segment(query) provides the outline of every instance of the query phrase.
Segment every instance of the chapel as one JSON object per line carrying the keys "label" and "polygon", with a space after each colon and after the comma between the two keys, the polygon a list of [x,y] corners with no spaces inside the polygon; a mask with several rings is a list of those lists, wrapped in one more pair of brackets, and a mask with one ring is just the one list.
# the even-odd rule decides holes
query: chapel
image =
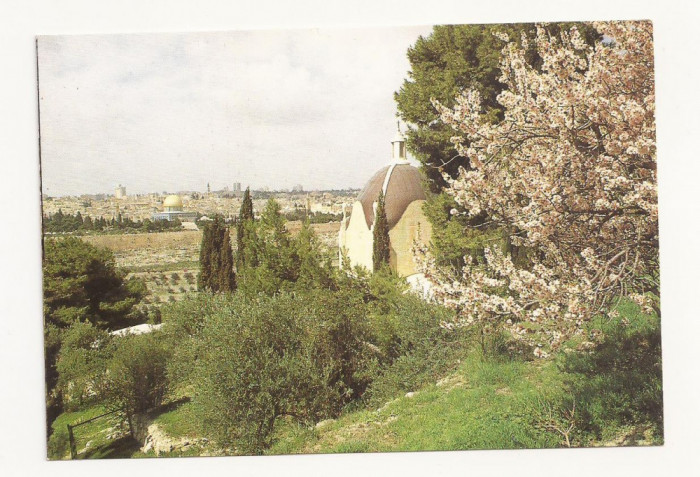
{"label": "chapel", "polygon": [[373,272],[373,233],[377,203],[380,191],[384,193],[386,214],[389,228],[390,250],[390,268],[401,276],[411,279],[418,271],[413,256],[414,240],[427,245],[431,236],[431,225],[423,213],[422,207],[427,198],[421,183],[421,173],[417,168],[410,164],[406,156],[405,138],[399,131],[392,142],[392,157],[390,163],[375,173],[366,184],[352,205],[349,214],[343,206],[343,217],[339,233],[339,261],[342,268],[344,252],[352,266],[360,265]]}

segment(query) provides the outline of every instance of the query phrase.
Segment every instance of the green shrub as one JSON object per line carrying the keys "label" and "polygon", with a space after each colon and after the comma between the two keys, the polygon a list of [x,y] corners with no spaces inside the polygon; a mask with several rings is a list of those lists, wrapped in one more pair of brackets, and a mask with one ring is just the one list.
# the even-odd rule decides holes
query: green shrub
{"label": "green shrub", "polygon": [[193,401],[197,414],[206,430],[221,446],[231,448],[237,453],[260,453],[271,444],[270,436],[278,417],[289,416],[306,425],[338,414],[343,405],[361,394],[369,384],[367,369],[373,363],[371,347],[367,346],[368,332],[361,298],[358,294],[311,291],[298,294],[283,294],[272,297],[235,294],[235,300],[204,295],[167,311],[164,316],[169,318],[176,309],[184,310],[166,328],[172,339],[188,339],[187,345],[179,347],[190,351],[177,351],[170,370],[183,383],[192,383],[195,390]]}
{"label": "green shrub", "polygon": [[69,437],[67,429],[64,425],[54,429],[48,441],[47,448],[48,459],[55,460],[64,459],[68,453],[70,449]]}
{"label": "green shrub", "polygon": [[229,302],[228,298],[210,293],[203,292],[195,295],[188,295],[182,301],[166,305],[161,308],[161,318],[164,325],[162,334],[165,345],[173,354],[172,358],[168,364],[168,379],[174,389],[186,388],[191,384],[194,371],[200,352],[199,342],[201,338],[201,334],[209,317],[219,310]]}
{"label": "green shrub", "polygon": [[107,404],[114,409],[123,409],[131,413],[145,411],[162,403],[168,389],[168,382],[166,370],[171,353],[160,332],[153,332],[148,334],[136,335],[129,335],[115,339],[115,348],[113,354],[107,363],[108,375],[103,392]]}
{"label": "green shrub", "polygon": [[161,311],[159,307],[153,306],[154,307],[150,307],[148,311],[147,310],[148,322],[151,324],[160,324],[162,321]]}
{"label": "green shrub", "polygon": [[65,409],[74,409],[87,403],[99,399],[99,394],[106,371],[106,361],[112,352],[111,339],[108,333],[95,327],[89,323],[75,323],[64,333],[62,347],[57,361],[58,381],[57,385],[63,397]]}
{"label": "green shrub", "polygon": [[394,298],[392,303],[381,314],[376,312],[378,307],[387,305],[387,300],[377,303],[371,319],[373,333],[384,352],[381,356],[381,365],[374,370],[373,381],[368,390],[367,402],[377,405],[439,379],[455,369],[468,349],[468,331],[464,329],[447,329],[441,326],[441,321],[449,321],[453,315],[445,308],[429,304],[412,294],[404,294]]}

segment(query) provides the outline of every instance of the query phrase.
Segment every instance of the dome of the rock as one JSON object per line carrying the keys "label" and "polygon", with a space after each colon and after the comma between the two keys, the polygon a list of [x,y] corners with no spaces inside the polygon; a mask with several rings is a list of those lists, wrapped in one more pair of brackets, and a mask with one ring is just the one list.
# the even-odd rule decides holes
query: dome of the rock
{"label": "dome of the rock", "polygon": [[163,202],[163,206],[164,210],[182,210],[183,206],[183,202],[179,195],[172,194],[166,197]]}

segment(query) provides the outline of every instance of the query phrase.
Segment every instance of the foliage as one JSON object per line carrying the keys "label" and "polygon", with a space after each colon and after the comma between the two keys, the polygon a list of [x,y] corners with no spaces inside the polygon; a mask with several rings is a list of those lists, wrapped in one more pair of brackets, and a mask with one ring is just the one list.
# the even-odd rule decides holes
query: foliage
{"label": "foliage", "polygon": [[531,250],[527,266],[518,266],[509,254],[495,248],[485,249],[485,266],[469,259],[458,282],[450,276],[443,278],[431,259],[428,264],[429,274],[438,284],[435,295],[446,304],[460,310],[459,324],[485,322],[507,327],[513,335],[534,346],[536,355],[546,356],[546,346],[556,349],[567,336],[583,332],[583,323],[608,306],[615,297],[628,296],[650,306],[648,292],[658,296],[658,236],[652,31],[650,22],[611,22],[594,24],[597,30],[614,41],[589,46],[576,27],[555,37],[539,26],[534,44],[542,60],[541,68],[532,67],[526,59],[529,42],[524,36],[520,43],[506,41],[501,64],[501,79],[507,87],[497,98],[504,109],[504,120],[496,125],[483,120],[484,104],[478,91],[471,89],[459,96],[453,109],[435,102],[443,122],[453,127],[460,136],[454,138],[458,154],[469,159],[472,170],[461,168],[457,179],[445,175],[449,192],[458,204],[456,212],[471,217],[483,214],[508,233],[509,243]]}
{"label": "foliage", "polygon": [[436,261],[436,265],[446,272],[450,271],[456,278],[461,274],[461,270],[466,264],[466,257],[470,257],[478,262],[483,263],[485,258],[484,250],[495,245],[500,246],[505,246],[504,234],[502,230],[490,224],[484,223],[483,216],[471,220],[463,215],[453,213],[458,205],[450,195],[444,192],[430,195],[423,207],[426,216],[432,225],[432,230],[430,244],[430,252]]}
{"label": "foliage", "polygon": [[194,295],[187,295],[183,301],[170,304],[161,308],[162,315],[161,319],[165,325],[161,335],[164,342],[174,355],[168,364],[168,379],[175,392],[185,389],[193,383],[196,362],[201,354],[198,344],[209,317],[229,302],[226,295],[214,295],[207,292]]}
{"label": "foliage", "polygon": [[104,404],[113,409],[122,409],[132,414],[145,411],[161,404],[169,387],[169,382],[167,376],[167,365],[171,352],[159,332],[137,335],[126,335],[115,340],[115,347],[112,355],[106,364],[107,371],[104,386],[100,391]]}
{"label": "foliage", "polygon": [[80,323],[89,323],[102,330],[113,330],[143,322],[146,318],[134,307],[145,294],[145,284],[136,278],[125,281],[124,274],[115,267],[114,258],[110,250],[97,248],[77,238],[68,237],[60,239],[48,239],[44,240],[43,279],[44,331],[47,426],[50,433],[50,423],[60,412],[63,402],[60,388],[56,387],[60,375],[56,368],[65,330]]}
{"label": "foliage", "polygon": [[336,271],[332,265],[330,254],[323,252],[318,238],[311,227],[309,221],[304,221],[299,232],[292,241],[292,245],[298,258],[299,270],[297,274],[296,288],[306,289],[319,288],[331,290],[337,289]]}
{"label": "foliage", "polygon": [[[431,252],[440,266],[455,271],[456,277],[465,264],[464,257],[468,255],[476,259],[483,259],[483,247],[503,239],[501,234],[484,213],[473,217],[449,213],[458,207],[452,197],[443,190],[448,184],[442,176],[457,177],[460,167],[470,170],[469,159],[456,153],[450,139],[454,134],[452,128],[440,120],[439,112],[430,104],[433,99],[448,107],[453,107],[457,96],[466,89],[476,89],[483,99],[482,119],[495,124],[503,119],[504,108],[496,99],[506,86],[499,81],[501,44],[493,33],[506,32],[518,41],[522,33],[531,38],[536,34],[535,24],[508,24],[504,25],[436,25],[430,35],[421,38],[407,51],[412,70],[395,97],[400,117],[409,125],[407,147],[422,164],[422,170],[426,178],[426,187],[432,191],[424,211],[432,225]],[[525,62],[539,68],[542,60],[531,41],[526,49]],[[600,36],[591,26],[578,23],[578,27],[590,45]],[[556,33],[572,25],[567,23],[545,25],[549,32]]]}
{"label": "foliage", "polygon": [[390,247],[389,230],[385,207],[385,199],[383,191],[380,191],[377,203],[376,216],[373,228],[373,270],[377,270],[389,265],[390,257]]}
{"label": "foliage", "polygon": [[233,253],[230,241],[230,233],[221,216],[217,215],[214,220],[205,226],[203,233],[200,251],[200,268],[198,278],[198,289],[203,290],[210,290],[214,292],[233,292],[236,288],[236,277],[234,269]]}
{"label": "foliage", "polygon": [[307,222],[303,224],[300,233],[293,237],[286,228],[284,218],[280,212],[280,206],[274,199],[270,199],[261,215],[260,220],[255,222],[249,221],[246,226],[246,243],[242,259],[243,266],[239,266],[239,285],[245,293],[263,293],[269,295],[282,291],[315,286],[327,289],[335,288],[334,271],[331,265],[330,256],[321,251],[318,240]]}
{"label": "foliage", "polygon": [[581,350],[564,354],[559,358],[559,365],[564,372],[569,374],[569,386],[571,390],[571,400],[577,403],[581,430],[594,439],[609,439],[614,432],[626,426],[648,426],[654,439],[661,442],[663,434],[663,411],[660,320],[658,316],[643,314],[638,306],[626,300],[617,307],[612,317],[598,318],[589,325],[589,336],[598,343],[594,345],[592,341],[583,341],[579,346]]}
{"label": "foliage", "polygon": [[372,329],[381,352],[380,359],[381,366],[374,369],[373,378],[365,400],[375,405],[379,405],[397,396],[435,382],[453,371],[464,356],[468,348],[467,343],[468,333],[466,329],[448,330],[439,324],[452,318],[452,313],[442,307],[426,303],[418,297],[409,294],[398,297],[384,313],[376,313],[371,316]]}
{"label": "foliage", "polygon": [[307,424],[336,414],[344,403],[363,390],[367,383],[360,372],[367,362],[361,309],[357,300],[347,296],[318,291],[309,296],[279,295],[275,297],[239,297],[235,304],[221,302],[206,319],[206,325],[201,332],[201,341],[194,379],[196,394],[193,400],[205,427],[221,446],[234,446],[238,453],[258,453],[270,444],[270,434],[278,417],[287,415]]}
{"label": "foliage", "polygon": [[73,409],[80,407],[99,399],[99,394],[106,371],[106,361],[112,352],[111,339],[108,333],[95,327],[89,323],[78,323],[74,324],[65,332],[61,349],[57,361],[58,382],[57,386],[61,391],[66,408]]}
{"label": "foliage", "polygon": [[139,220],[134,220],[128,217],[124,218],[120,214],[115,218],[106,219],[102,217],[91,218],[88,214],[84,216],[78,211],[75,215],[64,214],[60,208],[55,214],[43,216],[42,224],[44,233],[62,233],[93,234],[158,232],[174,230],[180,230],[182,225],[178,219],[172,221],[162,220],[153,221],[149,219]]}
{"label": "foliage", "polygon": [[339,221],[343,218],[341,213],[309,212],[305,209],[297,209],[291,212],[288,212],[284,214],[285,219],[289,221],[301,221],[303,222],[307,220],[312,224],[319,224]]}
{"label": "foliage", "polygon": [[551,362],[541,364],[504,361],[484,361],[477,350],[462,357],[455,371],[440,379],[410,388],[413,394],[407,396],[404,390],[378,405],[345,413],[337,419],[309,431],[297,430],[298,437],[283,435],[280,427],[279,439],[268,452],[275,455],[281,452],[296,453],[367,452],[528,448],[551,448],[560,446],[559,436],[530,425],[532,406],[536,403],[540,388],[556,388],[562,385],[561,377]]}
{"label": "foliage", "polygon": [[298,266],[295,254],[291,246],[291,236],[285,227],[283,218],[280,213],[280,205],[273,199],[269,199],[258,222],[247,221],[245,227],[246,243],[239,261],[245,265],[239,268],[240,284],[247,291],[272,294],[281,289],[283,282],[294,282],[297,277]]}
{"label": "foliage", "polygon": [[125,282],[123,273],[116,269],[113,255],[109,250],[97,248],[77,238],[69,237],[63,239],[46,239],[44,245],[43,280],[45,321],[63,329],[74,323],[88,321],[103,329],[116,329],[130,325],[137,324],[142,317],[133,313],[133,309],[145,292],[145,286],[141,280],[133,279]]}
{"label": "foliage", "polygon": [[[420,37],[408,51],[408,58],[411,65],[409,76],[395,95],[399,115],[410,126],[407,136],[407,147],[424,166],[430,189],[437,194],[447,184],[442,176],[443,172],[454,178],[461,167],[469,168],[468,158],[456,155],[450,139],[453,133],[450,127],[439,120],[441,115],[430,105],[433,98],[448,107],[453,107],[457,96],[464,90],[476,89],[483,99],[482,119],[495,124],[504,118],[504,107],[496,99],[506,86],[498,80],[501,73],[499,61],[502,45],[493,33],[504,32],[519,41],[522,33],[532,38],[536,32],[535,24],[508,24],[504,25],[444,25],[434,26],[430,36]],[[524,60],[530,65],[538,67],[542,61],[536,49],[529,44],[525,48]],[[576,24],[588,43],[592,45],[599,36],[593,27],[583,24]],[[548,31],[555,34],[573,24],[546,24]]]}
{"label": "foliage", "polygon": [[254,219],[253,205],[249,187],[247,187],[244,193],[238,218],[236,225],[237,239],[237,245],[236,262],[239,267],[245,263],[245,246],[248,241],[248,232],[250,229],[250,225]]}
{"label": "foliage", "polygon": [[166,372],[166,366],[171,354],[171,345],[157,332],[139,335],[131,335],[112,337],[88,323],[77,323],[66,332],[58,360],[58,387],[62,392],[67,409],[76,409],[88,404],[98,403],[112,410],[123,410],[129,413],[141,412],[161,404],[166,392],[169,388],[169,381]]}

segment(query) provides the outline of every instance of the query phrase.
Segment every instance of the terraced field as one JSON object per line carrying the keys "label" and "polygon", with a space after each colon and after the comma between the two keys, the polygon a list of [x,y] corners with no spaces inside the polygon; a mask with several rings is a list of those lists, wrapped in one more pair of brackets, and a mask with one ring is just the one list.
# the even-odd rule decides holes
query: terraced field
{"label": "terraced field", "polygon": [[134,271],[152,271],[171,270],[181,268],[183,263],[197,263],[202,235],[202,231],[178,231],[171,232],[112,235],[97,235],[81,237],[86,241],[96,246],[108,248],[113,252],[118,266],[128,268]]}
{"label": "terraced field", "polygon": [[[145,280],[149,293],[144,299],[145,304],[156,304],[181,300],[187,292],[196,291],[196,279],[199,268],[198,262],[202,231],[178,231],[170,232],[111,235],[94,235],[80,237],[85,241],[99,247],[106,247],[114,253],[117,266],[127,269],[130,276],[135,276]],[[340,222],[332,222],[324,224],[312,224],[313,229],[323,245],[328,250],[335,250]],[[295,236],[301,228],[301,221],[287,222],[287,229]],[[232,227],[231,232],[232,245],[235,249],[236,232]]]}

